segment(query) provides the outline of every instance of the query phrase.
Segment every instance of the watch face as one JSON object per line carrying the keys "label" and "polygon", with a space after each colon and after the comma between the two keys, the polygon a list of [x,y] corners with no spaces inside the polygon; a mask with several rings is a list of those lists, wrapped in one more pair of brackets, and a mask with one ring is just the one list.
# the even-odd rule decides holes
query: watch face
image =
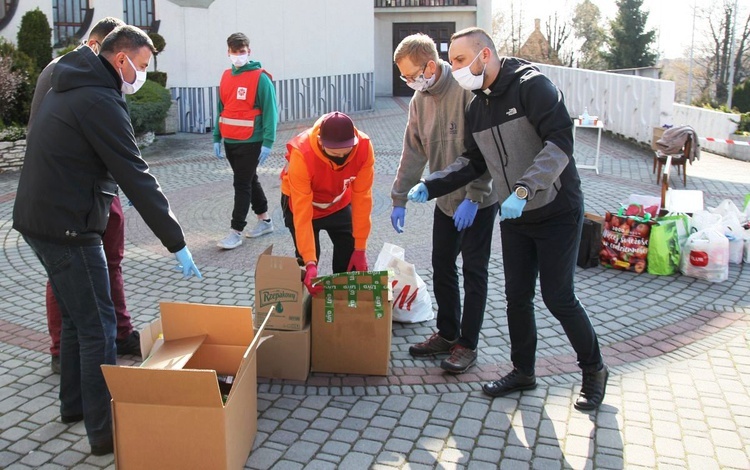
{"label": "watch face", "polygon": [[528,191],[525,187],[521,186],[518,186],[514,191],[516,196],[521,199],[526,199],[528,196]]}

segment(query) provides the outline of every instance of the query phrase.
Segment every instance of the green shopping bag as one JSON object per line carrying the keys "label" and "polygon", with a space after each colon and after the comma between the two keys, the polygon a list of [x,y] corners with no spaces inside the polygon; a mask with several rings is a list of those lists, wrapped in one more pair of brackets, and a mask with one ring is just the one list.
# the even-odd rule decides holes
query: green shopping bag
{"label": "green shopping bag", "polygon": [[670,221],[675,221],[680,247],[684,247],[686,241],[691,233],[691,229],[692,225],[690,216],[684,213],[671,213],[671,212],[666,215],[658,218],[657,222]]}
{"label": "green shopping bag", "polygon": [[652,227],[647,258],[647,272],[654,275],[670,275],[675,273],[679,270],[680,262],[680,246],[678,236],[677,221],[673,220],[660,221]]}

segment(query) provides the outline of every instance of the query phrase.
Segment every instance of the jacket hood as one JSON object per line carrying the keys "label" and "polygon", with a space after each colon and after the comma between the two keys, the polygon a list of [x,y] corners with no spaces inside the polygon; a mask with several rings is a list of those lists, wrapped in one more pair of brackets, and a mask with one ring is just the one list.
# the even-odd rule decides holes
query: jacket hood
{"label": "jacket hood", "polygon": [[[540,71],[533,64],[523,59],[512,57],[505,57],[501,59],[501,67],[498,76],[494,82],[488,87],[490,96],[502,96],[513,82],[520,79],[527,71]],[[485,90],[480,89],[472,91],[481,97],[486,95]]]}
{"label": "jacket hood", "polygon": [[102,61],[107,59],[98,57],[89,47],[84,45],[66,54],[60,58],[55,67],[52,77],[52,89],[57,92],[63,92],[80,87],[91,86],[95,86],[108,87],[118,89],[118,84],[116,79],[107,69]]}
{"label": "jacket hood", "polygon": [[257,61],[248,61],[248,63],[238,68],[233,65],[231,65],[232,74],[236,75],[243,72],[248,71],[256,70],[262,68],[261,63]]}

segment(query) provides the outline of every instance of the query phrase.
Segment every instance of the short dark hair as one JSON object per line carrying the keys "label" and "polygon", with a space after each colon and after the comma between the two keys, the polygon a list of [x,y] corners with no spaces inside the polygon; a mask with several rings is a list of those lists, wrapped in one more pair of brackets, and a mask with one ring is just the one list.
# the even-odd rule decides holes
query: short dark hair
{"label": "short dark hair", "polygon": [[249,47],[249,39],[244,33],[238,32],[230,35],[227,39],[227,44],[230,50],[238,50],[244,47]]}
{"label": "short dark hair", "polygon": [[484,29],[477,27],[469,27],[454,33],[451,37],[451,42],[462,37],[467,37],[473,41],[473,49],[476,53],[486,47],[491,49],[493,51],[497,51],[494,42],[488,33]]}
{"label": "short dark hair", "polygon": [[138,50],[144,47],[148,47],[152,53],[157,52],[151,40],[145,32],[138,28],[130,25],[122,25],[117,27],[110,33],[106,37],[102,43],[101,48],[101,53],[113,54],[123,51],[129,52]]}
{"label": "short dark hair", "polygon": [[119,26],[126,25],[123,21],[117,18],[113,17],[105,17],[95,24],[89,34],[89,39],[94,39],[101,43],[106,37],[112,31]]}

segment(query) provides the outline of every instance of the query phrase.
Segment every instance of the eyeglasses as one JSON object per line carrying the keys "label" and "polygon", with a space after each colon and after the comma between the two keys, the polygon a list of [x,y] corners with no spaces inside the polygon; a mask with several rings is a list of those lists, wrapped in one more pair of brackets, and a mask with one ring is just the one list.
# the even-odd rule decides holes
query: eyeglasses
{"label": "eyeglasses", "polygon": [[412,76],[408,76],[400,75],[400,79],[405,82],[408,83],[416,81],[417,78],[421,75],[423,75],[426,70],[426,66],[430,63],[429,62],[425,64],[421,70],[421,72],[413,74]]}

